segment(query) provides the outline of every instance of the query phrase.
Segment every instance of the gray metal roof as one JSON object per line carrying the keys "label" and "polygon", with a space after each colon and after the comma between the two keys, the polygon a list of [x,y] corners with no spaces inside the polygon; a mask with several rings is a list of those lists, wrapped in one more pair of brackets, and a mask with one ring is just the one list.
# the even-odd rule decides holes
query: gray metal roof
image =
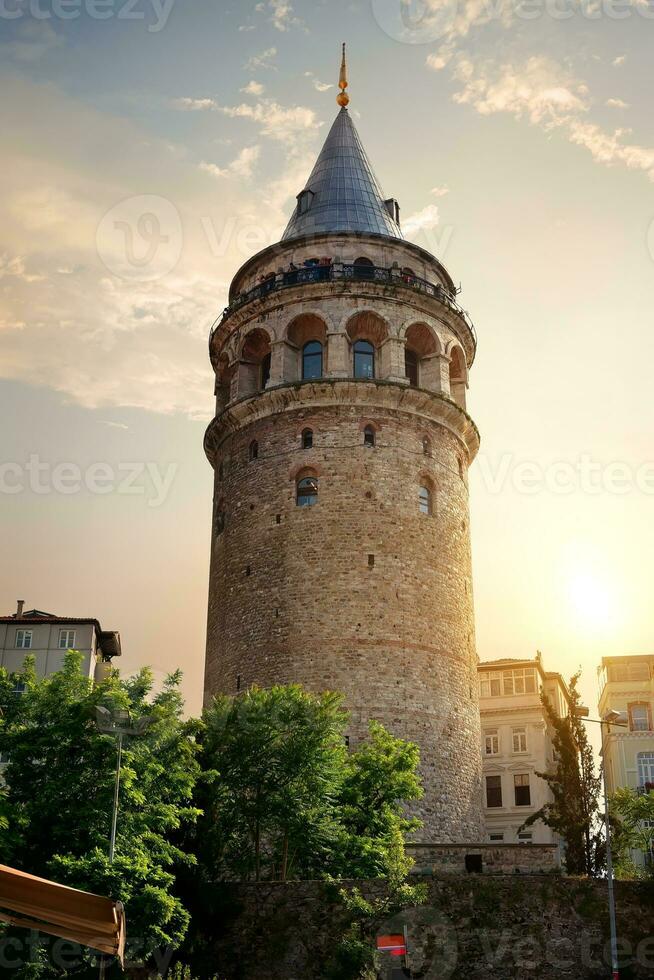
{"label": "gray metal roof", "polygon": [[385,206],[384,196],[347,109],[342,108],[336,118],[304,189],[313,192],[308,208],[302,214],[298,204],[282,237],[285,240],[317,233],[334,232],[373,233],[395,238],[403,238],[400,228]]}

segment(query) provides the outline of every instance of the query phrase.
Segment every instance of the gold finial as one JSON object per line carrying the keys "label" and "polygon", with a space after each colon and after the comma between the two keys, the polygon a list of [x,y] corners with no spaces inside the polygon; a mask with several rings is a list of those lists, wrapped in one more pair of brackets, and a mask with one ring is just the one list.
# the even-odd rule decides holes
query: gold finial
{"label": "gold finial", "polygon": [[339,80],[339,87],[341,90],[337,97],[337,103],[342,107],[347,107],[350,100],[348,95],[345,90],[348,86],[347,74],[346,57],[345,51],[347,46],[343,42],[342,51],[342,59]]}

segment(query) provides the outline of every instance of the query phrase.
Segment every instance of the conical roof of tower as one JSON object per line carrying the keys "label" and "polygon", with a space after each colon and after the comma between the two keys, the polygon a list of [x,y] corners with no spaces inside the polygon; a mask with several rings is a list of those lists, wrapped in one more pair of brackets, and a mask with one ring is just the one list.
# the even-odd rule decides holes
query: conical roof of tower
{"label": "conical roof of tower", "polygon": [[285,240],[312,234],[334,232],[371,233],[402,239],[403,235],[399,225],[386,206],[383,193],[347,109],[343,107],[338,113],[303,191],[298,197],[298,204],[282,237]]}

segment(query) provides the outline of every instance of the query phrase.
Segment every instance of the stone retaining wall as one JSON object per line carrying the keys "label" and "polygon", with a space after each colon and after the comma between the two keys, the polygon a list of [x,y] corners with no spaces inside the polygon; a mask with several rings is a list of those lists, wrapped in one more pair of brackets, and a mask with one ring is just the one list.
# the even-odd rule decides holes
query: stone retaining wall
{"label": "stone retaining wall", "polygon": [[474,872],[489,874],[533,874],[558,873],[561,869],[561,854],[557,844],[502,844],[488,843],[455,845],[415,842],[407,844],[407,851],[415,862],[413,874],[420,875],[460,874]]}

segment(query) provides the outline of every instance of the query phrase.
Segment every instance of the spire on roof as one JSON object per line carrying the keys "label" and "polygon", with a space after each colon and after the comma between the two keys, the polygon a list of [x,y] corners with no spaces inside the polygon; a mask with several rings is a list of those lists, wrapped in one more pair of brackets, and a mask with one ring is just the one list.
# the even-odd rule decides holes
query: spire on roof
{"label": "spire on roof", "polygon": [[348,86],[344,44],[339,84],[341,91],[337,99],[341,107],[304,189],[297,196],[297,205],[281,240],[286,240],[312,234],[332,232],[371,233],[403,239],[399,224],[399,208],[394,198],[386,201],[347,109],[349,98],[345,90]]}

